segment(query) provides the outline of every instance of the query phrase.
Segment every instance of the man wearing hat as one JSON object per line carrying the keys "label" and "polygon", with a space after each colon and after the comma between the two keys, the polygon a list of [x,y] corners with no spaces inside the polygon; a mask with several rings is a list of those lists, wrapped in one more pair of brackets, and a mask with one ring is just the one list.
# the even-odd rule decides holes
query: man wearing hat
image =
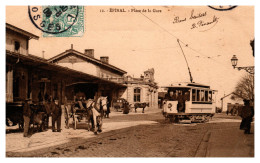
{"label": "man wearing hat", "polygon": [[26,99],[25,102],[23,109],[24,126],[24,137],[28,137],[28,135],[30,124],[30,118],[32,113],[31,110],[30,106],[31,100],[32,99]]}
{"label": "man wearing hat", "polygon": [[[59,104],[59,100],[58,99],[54,99],[56,100],[52,101],[51,106],[52,122],[52,131],[55,132],[61,132],[61,118],[62,112],[61,108]],[[56,131],[55,124],[57,124],[57,129]]]}
{"label": "man wearing hat", "polygon": [[254,115],[254,108],[250,106],[250,100],[244,99],[243,102],[244,100],[244,105],[241,112],[242,122],[241,120],[240,128],[241,130],[245,130],[244,133],[246,134],[250,134],[251,125],[252,119]]}

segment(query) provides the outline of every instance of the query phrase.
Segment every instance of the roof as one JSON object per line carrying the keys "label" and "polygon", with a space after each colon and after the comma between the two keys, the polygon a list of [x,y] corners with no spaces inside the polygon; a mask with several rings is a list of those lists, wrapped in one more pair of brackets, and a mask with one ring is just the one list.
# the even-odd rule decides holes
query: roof
{"label": "roof", "polygon": [[10,64],[10,62],[15,63],[19,57],[19,62],[26,65],[39,68],[44,70],[57,72],[63,74],[70,74],[71,77],[74,77],[82,79],[83,82],[93,83],[108,84],[109,84],[120,87],[126,87],[125,85],[115,82],[100,78],[93,75],[92,75],[78,71],[65,67],[55,64],[49,62],[41,58],[36,57],[32,57],[32,55],[28,55],[28,56],[20,54],[6,50],[6,59]]}
{"label": "roof", "polygon": [[168,86],[162,86],[162,88],[195,88],[193,87],[202,88],[208,88],[208,89],[211,87],[203,84],[195,83],[179,83],[177,84],[172,84]]}
{"label": "roof", "polygon": [[37,36],[29,32],[19,28],[8,23],[6,23],[6,29],[16,32],[22,35],[27,37],[29,39],[34,39],[38,40],[39,38],[39,36]]}
{"label": "roof", "polygon": [[139,79],[141,80],[135,80],[125,81],[126,84],[139,84],[148,85],[157,89],[158,89],[157,83],[155,82],[149,82],[145,81],[140,78]]}
{"label": "roof", "polygon": [[67,56],[67,55],[74,54],[78,56],[82,57],[87,60],[95,64],[106,67],[107,68],[109,68],[113,70],[122,74],[128,73],[127,72],[123,70],[108,63],[102,62],[102,61],[97,59],[93,57],[91,57],[85,54],[80,52],[73,49],[69,49],[64,52],[53,57],[47,60],[50,62],[55,62]]}

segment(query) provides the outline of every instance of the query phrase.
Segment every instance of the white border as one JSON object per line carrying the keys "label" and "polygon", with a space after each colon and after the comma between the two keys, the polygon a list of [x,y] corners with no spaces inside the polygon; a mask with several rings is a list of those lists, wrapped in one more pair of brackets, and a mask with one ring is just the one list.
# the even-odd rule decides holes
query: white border
{"label": "white border", "polygon": [[[41,0],[36,1],[34,0],[29,0],[23,1],[13,0],[11,1],[1,1],[0,12],[1,16],[0,23],[1,33],[0,42],[1,40],[0,49],[1,53],[0,58],[1,69],[0,73],[1,77],[0,84],[0,88],[1,92],[0,97],[1,109],[5,110],[4,103],[5,105],[5,40],[5,6],[12,5],[50,5],[65,4],[69,5],[73,4],[82,5],[142,5],[221,5],[255,5],[255,38],[259,37],[259,18],[260,12],[259,1],[255,0],[141,0],[102,0],[65,1]],[[177,161],[202,162],[218,162],[227,161],[226,158],[209,159],[179,158],[170,159],[162,158],[152,158],[146,159],[134,158],[130,158],[126,160],[119,159],[111,159],[103,158],[98,160],[98,162],[123,162],[121,161],[128,162],[144,161],[155,162]],[[8,162],[12,161],[19,162],[38,161],[42,162],[51,161],[58,161],[57,158],[45,160],[46,159],[23,159],[19,158],[17,159],[13,159],[5,158],[5,116],[5,112],[1,112],[0,117],[1,121],[0,125],[1,130],[0,151],[0,156],[1,162]],[[251,159],[231,158],[233,160],[227,160],[232,162],[245,161],[251,161],[256,162],[260,155],[259,156],[258,144],[259,146],[258,130],[259,104],[258,99],[259,99],[258,95],[259,89],[258,84],[256,84],[256,90],[255,88],[256,96],[255,115],[256,119],[255,132],[255,159]],[[257,52],[259,50],[255,48],[255,52],[256,56],[255,58],[256,72],[256,79],[255,83],[258,83],[259,79],[258,74],[259,70],[258,65],[259,61]],[[72,161],[83,161],[96,162],[97,160],[92,158],[88,158],[87,160],[62,159],[61,161],[71,162]],[[255,46],[254,47],[260,47],[257,39]]]}

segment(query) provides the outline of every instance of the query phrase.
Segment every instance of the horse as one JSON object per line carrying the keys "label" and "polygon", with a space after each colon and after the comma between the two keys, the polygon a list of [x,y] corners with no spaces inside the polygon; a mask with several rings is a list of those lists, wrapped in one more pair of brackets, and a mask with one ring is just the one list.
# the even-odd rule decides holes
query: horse
{"label": "horse", "polygon": [[92,109],[93,116],[94,128],[94,133],[97,134],[97,131],[102,132],[102,119],[104,115],[104,112],[108,111],[107,110],[107,97],[104,97],[100,96],[96,101],[93,108]]}
{"label": "horse", "polygon": [[107,110],[107,97],[102,97],[101,95],[96,101],[92,99],[88,99],[86,103],[87,112],[88,118],[87,116],[88,124],[88,131],[90,131],[90,121],[92,124],[92,128],[94,128],[94,133],[96,136],[97,132],[102,132],[102,119],[104,115],[104,114]]}
{"label": "horse", "polygon": [[135,110],[135,114],[137,112],[136,109],[139,108],[143,108],[142,113],[144,113],[144,110],[146,106],[149,106],[149,103],[136,103],[134,104]]}

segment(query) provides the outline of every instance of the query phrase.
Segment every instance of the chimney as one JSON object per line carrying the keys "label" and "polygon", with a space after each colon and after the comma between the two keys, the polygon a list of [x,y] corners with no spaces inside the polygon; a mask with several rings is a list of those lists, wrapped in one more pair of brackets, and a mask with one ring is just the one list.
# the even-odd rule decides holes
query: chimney
{"label": "chimney", "polygon": [[100,59],[101,62],[105,63],[109,63],[109,57],[107,56],[101,56]]}
{"label": "chimney", "polygon": [[42,51],[42,58],[46,57],[44,55],[45,51]]}
{"label": "chimney", "polygon": [[90,57],[94,58],[94,49],[85,49],[85,50],[84,54]]}

